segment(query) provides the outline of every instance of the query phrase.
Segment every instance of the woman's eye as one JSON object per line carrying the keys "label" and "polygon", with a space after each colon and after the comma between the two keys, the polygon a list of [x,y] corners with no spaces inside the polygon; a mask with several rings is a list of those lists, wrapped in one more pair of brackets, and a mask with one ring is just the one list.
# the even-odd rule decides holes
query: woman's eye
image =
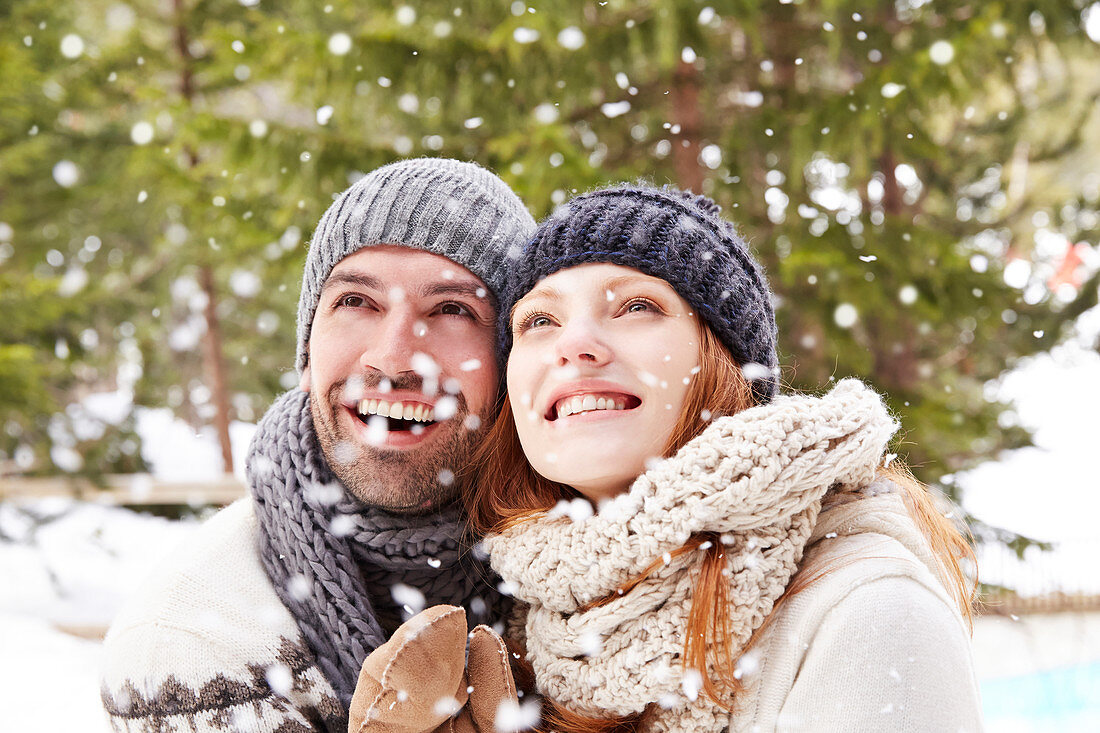
{"label": "woman's eye", "polygon": [[636,313],[639,312],[656,311],[660,310],[653,303],[645,299],[637,299],[627,303],[622,312]]}
{"label": "woman's eye", "polygon": [[513,333],[518,334],[534,328],[541,328],[553,325],[553,321],[550,315],[534,313],[518,319],[513,327]]}

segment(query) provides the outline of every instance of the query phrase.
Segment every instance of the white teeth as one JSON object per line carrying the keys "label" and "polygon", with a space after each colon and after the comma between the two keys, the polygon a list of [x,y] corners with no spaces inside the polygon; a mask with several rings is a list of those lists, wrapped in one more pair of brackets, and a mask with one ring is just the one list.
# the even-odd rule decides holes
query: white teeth
{"label": "white teeth", "polygon": [[413,402],[408,403],[396,402],[389,402],[385,400],[363,399],[357,405],[357,411],[364,416],[378,415],[395,419],[412,420],[420,422],[434,422],[434,410],[429,406]]}
{"label": "white teeth", "polygon": [[556,407],[557,417],[565,417],[583,412],[606,410],[625,410],[625,402],[614,398],[597,397],[590,394],[582,396],[576,396],[560,400]]}

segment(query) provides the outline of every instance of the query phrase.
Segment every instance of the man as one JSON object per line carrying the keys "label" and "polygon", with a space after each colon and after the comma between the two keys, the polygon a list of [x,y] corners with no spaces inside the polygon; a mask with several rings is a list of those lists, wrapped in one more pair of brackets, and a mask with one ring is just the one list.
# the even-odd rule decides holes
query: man
{"label": "man", "polygon": [[348,707],[364,657],[388,638],[410,611],[441,602],[465,607],[471,624],[498,621],[508,608],[485,565],[463,544],[456,475],[488,422],[499,384],[495,350],[495,298],[509,249],[521,247],[535,226],[529,212],[500,179],[472,163],[422,158],[387,165],[358,180],[331,205],[315,231],[307,257],[298,314],[298,387],[279,398],[261,421],[248,453],[249,498],[232,504],[203,526],[190,546],[178,552],[117,618],[105,641],[103,702],[116,731],[345,731]]}

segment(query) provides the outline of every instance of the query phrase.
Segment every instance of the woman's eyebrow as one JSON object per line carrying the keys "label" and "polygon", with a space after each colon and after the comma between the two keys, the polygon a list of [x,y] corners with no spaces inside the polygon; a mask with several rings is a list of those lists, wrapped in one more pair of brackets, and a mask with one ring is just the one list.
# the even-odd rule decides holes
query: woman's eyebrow
{"label": "woman's eyebrow", "polygon": [[555,301],[560,300],[561,296],[558,290],[550,286],[543,285],[536,287],[530,291],[522,298],[514,304],[508,317],[510,321],[522,303],[526,302],[532,299],[538,299],[540,298]]}
{"label": "woman's eyebrow", "polygon": [[606,291],[613,291],[617,288],[622,286],[635,284],[655,287],[661,289],[667,288],[671,290],[671,286],[667,283],[658,279],[643,275],[620,275],[606,280],[602,283],[603,287]]}

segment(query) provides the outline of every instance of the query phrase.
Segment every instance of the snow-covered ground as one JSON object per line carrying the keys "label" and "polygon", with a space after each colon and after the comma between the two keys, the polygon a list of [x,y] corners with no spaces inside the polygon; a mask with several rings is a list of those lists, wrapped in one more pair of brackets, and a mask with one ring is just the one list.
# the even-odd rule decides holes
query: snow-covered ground
{"label": "snow-covered ground", "polygon": [[[198,521],[170,521],[115,508],[58,499],[26,504],[40,517],[58,516],[38,527],[15,505],[0,503],[0,529],[26,542],[0,544],[0,650],[6,663],[0,666],[0,709],[4,730],[38,733],[107,731],[98,700],[97,669],[100,646],[96,635],[107,625],[120,604],[167,551],[190,538]],[[1098,545],[1095,517],[1100,516],[1100,481],[1094,463],[1100,428],[1100,354],[1089,348],[1100,329],[1100,308],[1081,318],[1077,337],[1049,354],[1032,357],[990,388],[1015,402],[1020,421],[1035,430],[1036,447],[1013,452],[956,478],[965,488],[965,510],[987,522],[1056,543],[1059,548],[1018,567],[990,554],[986,579],[1026,582],[1037,564],[1064,589],[1100,593],[1100,574],[1095,569]],[[990,617],[980,619],[975,630],[975,656],[991,731],[1100,730],[1100,666],[1100,614],[1061,614],[1020,618]],[[138,417],[147,457],[157,475],[178,480],[217,476],[218,452],[210,435],[197,435],[162,411],[150,410]],[[241,424],[232,427],[238,466],[253,427]]]}
{"label": "snow-covered ground", "polygon": [[0,526],[9,535],[28,543],[0,543],[0,649],[5,663],[0,666],[0,714],[5,719],[0,729],[27,733],[98,732],[108,730],[98,695],[99,637],[122,603],[163,555],[192,534],[198,521],[175,522],[120,509],[58,499],[38,502],[28,507],[42,517],[60,516],[41,525],[31,540],[31,521],[14,505],[0,503]]}

